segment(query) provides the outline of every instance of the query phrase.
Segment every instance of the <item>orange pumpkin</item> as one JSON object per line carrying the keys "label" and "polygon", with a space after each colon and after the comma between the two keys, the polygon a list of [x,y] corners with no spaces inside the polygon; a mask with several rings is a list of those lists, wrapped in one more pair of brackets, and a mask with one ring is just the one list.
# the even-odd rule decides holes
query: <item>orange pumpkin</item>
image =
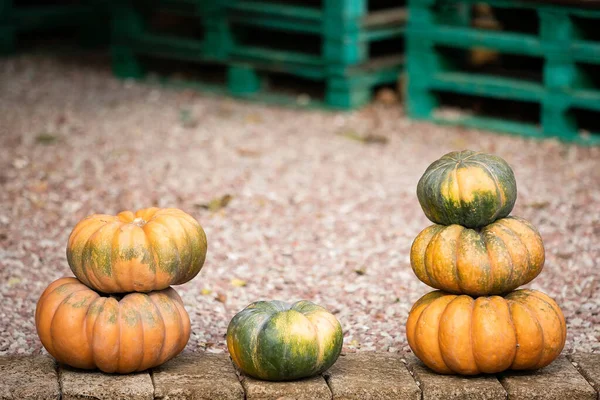
{"label": "orange pumpkin", "polygon": [[207,239],[201,226],[193,217],[178,209],[147,208],[136,212],[124,211],[115,216],[98,214],[92,215],[79,222],[72,231],[67,244],[67,257],[69,265],[77,278],[86,285],[98,291],[106,293],[145,292],[164,289],[170,286],[185,283],[196,276],[204,264],[207,248]]}
{"label": "orange pumpkin", "polygon": [[438,373],[472,375],[483,373],[497,373],[508,369],[519,370],[528,370],[541,368],[551,363],[562,351],[566,338],[566,326],[564,317],[559,307],[549,296],[534,290],[517,290],[504,297],[497,296],[473,298],[466,295],[453,295],[438,291],[428,293],[415,303],[409,315],[406,328],[408,342],[415,355],[427,366]]}
{"label": "orange pumpkin", "polygon": [[97,368],[108,373],[127,373],[144,370],[161,364],[172,358],[182,351],[189,340],[190,332],[190,320],[179,295],[172,288],[148,293],[130,293],[121,298],[111,296],[103,297],[74,278],[61,278],[49,285],[38,301],[35,316],[37,332],[43,345],[50,354],[60,362],[77,368],[88,369]]}
{"label": "orange pumpkin", "polygon": [[413,242],[410,258],[413,271],[422,282],[434,288],[457,294],[466,294],[475,296],[507,293],[531,281],[542,271],[545,259],[545,253],[542,239],[535,227],[525,220],[517,217],[508,217],[497,221],[480,229],[469,229],[459,225],[432,225],[421,232]]}

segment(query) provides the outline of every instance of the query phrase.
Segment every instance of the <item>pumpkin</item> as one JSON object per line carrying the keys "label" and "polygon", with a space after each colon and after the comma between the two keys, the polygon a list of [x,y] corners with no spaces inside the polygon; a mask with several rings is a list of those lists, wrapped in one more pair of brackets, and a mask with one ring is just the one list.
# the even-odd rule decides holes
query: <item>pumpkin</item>
{"label": "pumpkin", "polygon": [[508,217],[499,220],[481,229],[469,229],[459,225],[432,225],[422,231],[413,242],[410,257],[411,265],[416,276],[424,283],[434,288],[457,294],[466,294],[474,296],[506,293],[533,280],[542,270],[546,258],[542,239],[536,229],[526,220],[516,217]]}
{"label": "pumpkin", "polygon": [[428,293],[415,303],[410,311],[406,329],[408,342],[415,355],[428,367],[438,373],[472,375],[483,373],[497,373],[508,369],[517,370],[529,370],[541,368],[551,363],[560,353],[564,346],[566,338],[566,326],[564,317],[558,305],[546,294],[533,290],[517,290],[503,297],[496,296],[472,298],[466,295],[453,295],[438,291]]}
{"label": "pumpkin", "polygon": [[458,224],[471,228],[482,227],[491,223],[500,218],[508,216],[513,208],[517,195],[517,189],[514,174],[510,166],[501,158],[497,156],[466,150],[448,153],[430,165],[418,182],[417,191],[418,200],[426,216],[434,223],[444,225]]}
{"label": "pumpkin", "polygon": [[207,248],[206,236],[201,226],[193,217],[178,209],[147,208],[136,212],[124,211],[115,216],[99,214],[92,215],[79,222],[74,228],[70,235],[67,246],[67,257],[69,265],[77,278],[86,285],[98,291],[105,293],[145,292],[164,289],[170,286],[185,283],[196,276],[204,264]]}
{"label": "pumpkin", "polygon": [[73,277],[59,279],[49,285],[38,301],[35,316],[36,329],[43,346],[58,361],[73,367],[85,369],[97,368],[106,373],[127,373],[144,370],[159,365],[172,358],[182,351],[189,340],[190,332],[190,321],[179,295],[171,288],[148,293],[131,293],[124,296],[102,296],[86,286]]}
{"label": "pumpkin", "polygon": [[336,361],[342,349],[343,337],[341,326],[338,320],[324,308],[308,301],[301,301],[291,304],[279,301],[259,301],[249,305],[232,318],[227,331],[227,346],[234,363],[244,373],[256,378],[272,381],[290,380],[308,377],[325,371]]}

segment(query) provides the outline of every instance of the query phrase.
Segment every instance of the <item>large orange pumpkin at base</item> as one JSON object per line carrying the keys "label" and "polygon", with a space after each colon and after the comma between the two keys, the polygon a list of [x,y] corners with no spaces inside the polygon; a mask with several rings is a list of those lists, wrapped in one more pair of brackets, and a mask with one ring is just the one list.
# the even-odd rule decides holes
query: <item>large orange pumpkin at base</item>
{"label": "large orange pumpkin at base", "polygon": [[506,370],[530,370],[545,367],[558,357],[564,346],[566,339],[566,326],[563,314],[557,304],[546,294],[533,290],[517,290],[503,297],[496,296],[472,298],[466,295],[453,295],[438,291],[430,292],[417,301],[410,312],[406,327],[408,343],[416,356],[429,368],[441,374],[451,374],[474,375],[482,373],[497,373]]}
{"label": "large orange pumpkin at base", "polygon": [[69,265],[75,276],[84,284],[98,291],[106,293],[145,292],[164,289],[170,286],[184,283],[195,277],[204,265],[207,249],[207,239],[202,227],[193,217],[178,209],[170,208],[147,208],[136,212],[128,211],[121,212],[116,216],[100,214],[94,214],[80,221],[74,228],[70,235],[67,246],[67,257]]}
{"label": "large orange pumpkin at base", "polygon": [[58,361],[73,367],[85,369],[97,369],[109,373],[126,373],[145,370],[159,365],[174,357],[183,350],[190,337],[190,320],[179,295],[171,288],[149,293],[130,293],[121,298],[114,296],[104,297],[84,285],[75,278],[61,278],[49,285],[38,301],[35,316],[36,329],[43,345],[50,354]]}

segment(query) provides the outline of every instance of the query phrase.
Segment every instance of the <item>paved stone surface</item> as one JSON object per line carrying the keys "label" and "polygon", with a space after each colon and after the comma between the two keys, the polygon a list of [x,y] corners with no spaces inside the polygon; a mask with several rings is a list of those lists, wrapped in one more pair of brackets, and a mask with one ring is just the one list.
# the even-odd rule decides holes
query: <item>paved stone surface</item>
{"label": "paved stone surface", "polygon": [[243,377],[242,384],[246,393],[246,400],[330,400],[332,396],[327,384],[322,376],[318,376],[311,378],[302,380],[287,382],[270,382],[258,380],[248,377]]}
{"label": "paved stone surface", "polygon": [[366,352],[349,354],[340,357],[336,363],[325,374],[334,399],[380,400],[391,399],[421,399],[420,391],[416,383],[399,356],[388,353],[372,353]]}
{"label": "paved stone surface", "polygon": [[594,388],[598,393],[598,397],[600,400],[600,354],[582,353],[577,353],[570,356],[569,357],[573,364],[584,377]]}
{"label": "paved stone surface", "polygon": [[593,400],[597,400],[597,393],[565,356],[561,356],[547,367],[537,371],[525,372],[511,372],[504,374],[500,377],[500,381],[508,393],[511,400]]}
{"label": "paved stone surface", "polygon": [[60,388],[58,383],[56,367],[55,361],[49,356],[45,355],[35,356],[22,357],[16,356],[0,357],[0,400],[6,400],[19,399],[30,400],[37,399],[41,400],[50,399],[60,399]]}
{"label": "paved stone surface", "polygon": [[185,399],[204,400],[214,399],[227,400],[244,400],[244,392],[228,355],[224,354],[183,354],[152,371],[156,399],[181,400]]}
{"label": "paved stone surface", "polygon": [[434,372],[429,369],[419,360],[415,356],[411,355],[406,357],[408,367],[419,384],[423,395],[423,399],[430,400],[448,400],[452,399],[471,400],[505,400],[507,396],[506,391],[495,376],[484,376],[468,377],[441,375]]}
{"label": "paved stone surface", "polygon": [[104,400],[152,400],[154,397],[154,390],[150,374],[146,372],[125,375],[111,374],[107,374],[96,371],[90,371],[78,370],[61,366],[59,369],[60,384],[62,389],[62,400],[87,400],[91,399]]}

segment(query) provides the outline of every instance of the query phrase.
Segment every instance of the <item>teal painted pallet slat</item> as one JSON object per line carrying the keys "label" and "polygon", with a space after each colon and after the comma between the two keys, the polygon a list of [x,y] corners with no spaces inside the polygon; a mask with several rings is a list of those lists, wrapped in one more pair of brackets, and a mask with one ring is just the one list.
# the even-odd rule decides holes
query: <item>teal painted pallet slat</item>
{"label": "teal painted pallet slat", "polygon": [[[202,19],[203,36],[193,38],[175,36],[167,31],[151,31],[145,16],[157,7],[129,0],[120,4],[113,9],[114,69],[116,76],[142,78],[150,67],[147,57],[196,62],[200,71],[206,63],[215,63],[226,70],[225,89],[201,80],[195,84],[217,91],[221,90],[232,95],[250,98],[266,97],[277,99],[265,84],[273,76],[283,75],[309,80],[323,86],[323,97],[320,102],[328,107],[346,109],[361,106],[369,101],[376,86],[396,82],[403,67],[402,40],[406,13],[397,9],[391,15],[385,16],[380,12],[370,13],[369,18],[358,18],[366,15],[368,1],[324,0],[321,7],[313,7],[302,4],[279,4],[265,1],[229,0],[216,7],[194,8],[193,15]],[[160,9],[183,10],[189,5],[188,1],[162,0]],[[328,28],[337,27],[335,35],[327,36]],[[390,40],[390,51],[381,44]],[[340,7],[335,13],[331,7]]]}
{"label": "teal painted pallet slat", "polygon": [[[414,118],[478,127],[536,137],[554,137],[582,144],[600,144],[600,132],[582,135],[587,129],[579,116],[585,112],[600,112],[600,81],[596,77],[600,67],[600,35],[576,18],[586,18],[600,25],[600,12],[583,12],[574,8],[540,5],[514,0],[412,0],[409,7],[411,17],[407,29],[408,114]],[[499,99],[511,102],[520,101],[536,104],[539,109],[539,118],[537,124],[528,124],[505,118],[493,118],[475,115],[447,118],[437,112],[440,108],[439,93],[451,93],[473,96],[480,99]],[[504,56],[523,57],[522,65],[541,65],[541,81],[533,80],[519,73],[503,70],[496,72],[479,72],[471,70],[456,58],[458,49],[470,51],[481,49],[496,52],[495,58],[501,60]],[[517,24],[509,24],[509,29],[500,31],[481,28],[472,22],[470,6],[481,3],[509,11],[503,15],[519,15],[519,10],[526,9],[529,17],[535,16],[534,24],[520,28]],[[445,54],[442,49],[456,49]],[[513,76],[493,75],[508,73]]]}

